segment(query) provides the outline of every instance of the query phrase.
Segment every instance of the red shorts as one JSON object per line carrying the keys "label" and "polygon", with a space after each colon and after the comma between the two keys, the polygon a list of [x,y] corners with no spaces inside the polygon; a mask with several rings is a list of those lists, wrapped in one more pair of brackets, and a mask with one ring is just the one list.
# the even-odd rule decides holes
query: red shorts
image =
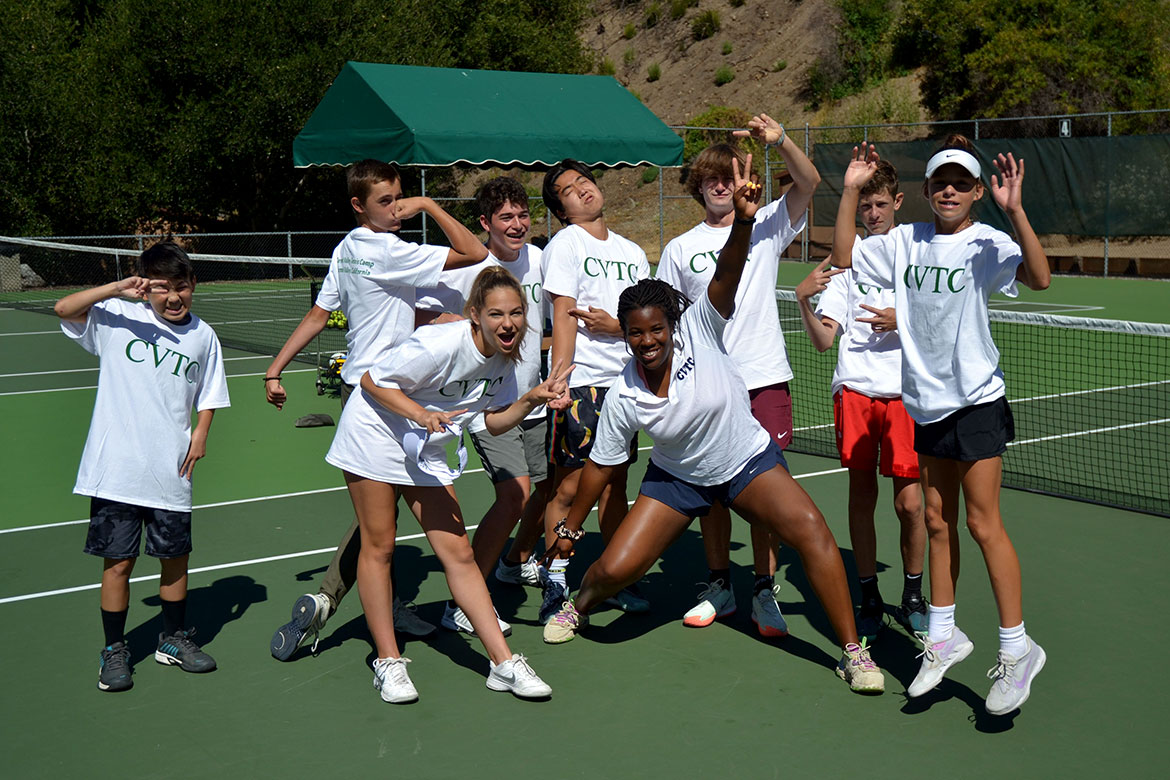
{"label": "red shorts", "polygon": [[793,421],[791,396],[787,382],[749,390],[749,395],[752,415],[770,435],[771,440],[783,450],[791,444],[793,435]]}
{"label": "red shorts", "polygon": [[901,398],[886,399],[870,397],[844,387],[834,397],[834,414],[837,446],[842,467],[872,471],[876,466],[883,477],[919,478],[918,457],[914,449],[914,422],[904,408]]}

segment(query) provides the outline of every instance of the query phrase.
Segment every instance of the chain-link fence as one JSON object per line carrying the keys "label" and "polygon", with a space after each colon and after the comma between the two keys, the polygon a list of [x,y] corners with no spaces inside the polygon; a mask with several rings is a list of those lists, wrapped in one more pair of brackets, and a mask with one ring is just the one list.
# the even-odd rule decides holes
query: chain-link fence
{"label": "chain-link fence", "polygon": [[[1023,153],[1029,162],[1024,203],[1057,273],[1170,277],[1170,223],[1161,218],[1160,201],[1152,191],[1170,172],[1170,135],[1144,132],[1165,122],[1170,109],[1162,110],[916,123],[787,127],[785,132],[817,165],[823,180],[810,208],[809,227],[784,253],[791,259],[808,260],[828,255],[843,169],[853,144],[873,143],[899,166],[906,199],[901,221],[931,218],[916,183],[934,144],[951,132],[969,136],[985,160],[1002,150]],[[703,214],[686,189],[689,159],[707,144],[733,140],[731,127],[673,126],[687,142],[683,167],[648,167],[602,172],[607,216],[622,234],[640,244],[654,263],[666,242],[693,226]],[[231,256],[290,257],[286,274],[293,279],[297,258],[328,258],[343,232],[286,232],[256,233],[201,233],[174,236],[195,253]],[[753,145],[767,200],[777,198],[791,182],[778,152]],[[523,179],[533,200],[533,236],[550,237],[560,227],[539,201],[539,172],[507,170]],[[155,236],[52,236],[43,239],[139,251]],[[425,217],[401,234],[414,241],[444,243],[443,235]],[[434,197],[473,226],[472,197]],[[1004,222],[987,194],[977,217],[993,224]],[[428,192],[427,169],[420,169],[421,195]]]}

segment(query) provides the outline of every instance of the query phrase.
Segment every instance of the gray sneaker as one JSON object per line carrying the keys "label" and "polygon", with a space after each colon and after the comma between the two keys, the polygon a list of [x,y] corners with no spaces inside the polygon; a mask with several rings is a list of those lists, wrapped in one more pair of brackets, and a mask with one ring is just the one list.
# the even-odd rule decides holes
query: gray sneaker
{"label": "gray sneaker", "polygon": [[312,649],[315,654],[320,632],[331,613],[331,602],[324,594],[303,594],[294,604],[290,620],[276,630],[270,642],[270,654],[278,660],[287,661],[306,640],[313,637]]}
{"label": "gray sneaker", "polygon": [[189,638],[195,634],[194,629],[177,630],[173,635],[160,634],[158,647],[155,653],[155,659],[158,663],[166,665],[177,665],[185,671],[200,673],[209,672],[216,669],[216,661]]}
{"label": "gray sneaker", "polygon": [[1029,650],[1018,659],[1000,650],[997,654],[997,664],[988,671],[987,676],[994,681],[986,700],[986,711],[993,715],[1004,715],[1020,707],[1029,698],[1031,682],[1042,669],[1046,660],[1046,654],[1042,647],[1025,637]]}
{"label": "gray sneaker", "polygon": [[114,692],[128,690],[133,686],[132,673],[129,650],[125,642],[118,642],[106,647],[101,651],[101,658],[98,688],[103,691]]}
{"label": "gray sneaker", "polygon": [[393,600],[392,610],[393,616],[393,624],[395,632],[418,637],[425,637],[432,634],[437,630],[435,626],[417,616],[412,605],[408,605],[395,596]]}

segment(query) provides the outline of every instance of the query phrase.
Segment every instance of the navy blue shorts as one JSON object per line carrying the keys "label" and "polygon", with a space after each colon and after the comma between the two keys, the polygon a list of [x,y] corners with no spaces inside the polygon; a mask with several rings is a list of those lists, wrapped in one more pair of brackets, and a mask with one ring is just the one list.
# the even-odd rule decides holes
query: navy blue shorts
{"label": "navy blue shorts", "polygon": [[919,454],[965,462],[971,462],[1000,456],[1006,452],[1008,443],[1015,438],[1014,419],[1006,397],[1002,397],[993,401],[964,408],[956,411],[939,421],[925,425],[914,423],[914,449]]}
{"label": "navy blue shorts", "polygon": [[93,497],[91,501],[91,517],[84,553],[111,559],[126,559],[139,557],[142,529],[146,530],[146,554],[161,559],[182,557],[192,551],[191,513],[145,507]]}
{"label": "navy blue shorts", "polygon": [[729,480],[715,485],[705,486],[696,485],[674,476],[661,469],[651,460],[647,468],[640,490],[641,494],[665,504],[682,514],[693,518],[706,516],[717,501],[728,508],[755,477],[779,465],[788,470],[783,452],[775,441],[770,441],[768,447],[749,461],[740,472]]}

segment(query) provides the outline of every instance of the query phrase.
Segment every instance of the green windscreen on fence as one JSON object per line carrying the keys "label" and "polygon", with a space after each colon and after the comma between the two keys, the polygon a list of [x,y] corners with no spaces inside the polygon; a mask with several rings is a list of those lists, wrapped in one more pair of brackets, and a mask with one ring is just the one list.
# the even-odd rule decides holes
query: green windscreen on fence
{"label": "green windscreen on fence", "polygon": [[[993,157],[1010,152],[1025,160],[1024,207],[1036,233],[1094,236],[1153,236],[1170,235],[1165,206],[1155,194],[1159,182],[1170,181],[1170,134],[1136,136],[1068,138],[992,139],[974,142],[983,170],[983,181],[987,190],[975,210],[976,219],[1010,233],[1006,215],[995,205],[989,188]],[[930,209],[921,194],[925,165],[939,143],[934,140],[878,144],[877,153],[897,168],[905,197],[898,222],[931,221]],[[822,227],[834,224],[845,170],[855,144],[817,143],[813,158],[823,179],[814,197],[814,224]]]}

